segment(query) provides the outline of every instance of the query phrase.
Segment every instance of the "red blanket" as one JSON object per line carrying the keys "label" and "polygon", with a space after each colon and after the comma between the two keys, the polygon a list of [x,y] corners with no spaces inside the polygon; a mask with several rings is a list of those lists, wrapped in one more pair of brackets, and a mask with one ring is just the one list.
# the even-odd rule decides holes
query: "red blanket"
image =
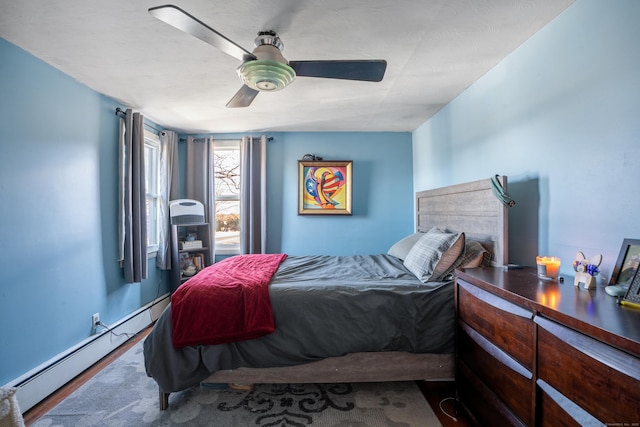
{"label": "red blanket", "polygon": [[217,344],[252,339],[274,332],[275,326],[268,288],[270,281],[282,261],[286,258],[286,254],[254,254],[233,256],[204,269],[179,287],[171,298],[171,317],[173,332],[173,345],[177,348],[194,345]]}

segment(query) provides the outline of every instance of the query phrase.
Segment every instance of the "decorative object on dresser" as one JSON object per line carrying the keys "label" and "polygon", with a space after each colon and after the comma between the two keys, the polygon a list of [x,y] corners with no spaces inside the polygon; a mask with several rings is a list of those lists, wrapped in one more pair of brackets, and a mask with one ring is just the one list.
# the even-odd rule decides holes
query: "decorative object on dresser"
{"label": "decorative object on dresser", "polygon": [[634,277],[624,297],[620,299],[620,304],[638,309],[640,309],[640,273],[637,269]]}
{"label": "decorative object on dresser", "polygon": [[459,404],[481,425],[577,426],[594,425],[636,425],[640,419],[640,311],[619,305],[600,288],[585,291],[568,283],[540,280],[534,268],[507,270],[499,268],[456,269],[455,295],[456,299],[456,382]]}
{"label": "decorative object on dresser", "polygon": [[545,280],[554,280],[558,279],[559,275],[559,270],[561,263],[560,258],[552,256],[536,256],[537,273],[539,278]]}
{"label": "decorative object on dresser", "polygon": [[574,280],[574,285],[578,286],[583,283],[586,290],[595,288],[596,284],[595,276],[599,273],[599,267],[603,258],[601,254],[593,256],[590,260],[586,260],[585,254],[579,251],[576,255],[573,265],[574,270],[576,273]]}
{"label": "decorative object on dresser", "polygon": [[627,239],[623,239],[623,243],[619,253],[609,284],[605,289],[609,295],[619,297],[624,296],[637,270],[640,263],[640,239]]}

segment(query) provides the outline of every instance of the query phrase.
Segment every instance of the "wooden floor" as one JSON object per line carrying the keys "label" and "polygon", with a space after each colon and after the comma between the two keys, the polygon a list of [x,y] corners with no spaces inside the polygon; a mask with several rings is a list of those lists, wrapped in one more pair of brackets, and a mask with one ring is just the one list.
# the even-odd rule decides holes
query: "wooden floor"
{"label": "wooden floor", "polygon": [[95,364],[89,368],[51,395],[23,414],[24,420],[27,427],[32,425],[41,417],[52,409],[91,378],[111,363],[141,340],[145,338],[151,330],[151,326],[129,340]]}
{"label": "wooden floor", "polygon": [[433,381],[422,381],[417,383],[443,427],[468,427],[474,425],[466,415],[462,411],[458,411],[456,402],[454,398],[455,394],[455,383],[451,381],[447,382]]}
{"label": "wooden floor", "polygon": [[[82,385],[142,339],[151,331],[150,327],[118,348],[54,393],[24,414],[24,420],[27,427],[32,425],[41,417],[48,412]],[[424,382],[418,382],[419,387],[443,426],[467,427],[472,425],[468,418],[460,413],[456,413],[455,400],[451,399],[455,396],[454,382]]]}

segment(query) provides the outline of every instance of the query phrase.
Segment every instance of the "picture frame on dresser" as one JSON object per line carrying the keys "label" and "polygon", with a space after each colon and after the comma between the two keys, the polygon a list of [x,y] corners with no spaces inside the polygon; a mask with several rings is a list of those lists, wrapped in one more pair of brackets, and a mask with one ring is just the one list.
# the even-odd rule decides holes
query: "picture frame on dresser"
{"label": "picture frame on dresser", "polygon": [[627,305],[631,306],[635,308],[640,308],[640,271],[636,270],[635,274],[628,288],[626,293],[622,299],[621,303]]}
{"label": "picture frame on dresser", "polygon": [[621,247],[612,275],[609,283],[610,287],[616,285],[628,288],[637,272],[640,261],[640,239],[625,238]]}

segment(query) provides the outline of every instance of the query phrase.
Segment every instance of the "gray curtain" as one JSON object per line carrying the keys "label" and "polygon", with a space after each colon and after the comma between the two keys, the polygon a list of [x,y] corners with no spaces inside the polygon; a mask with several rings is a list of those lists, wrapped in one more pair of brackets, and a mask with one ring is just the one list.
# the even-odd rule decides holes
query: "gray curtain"
{"label": "gray curtain", "polygon": [[214,168],[213,152],[214,154],[213,138],[209,137],[205,138],[196,138],[187,136],[186,151],[185,192],[185,198],[199,201],[204,204],[206,221],[210,224],[209,228],[210,232],[209,240],[211,243],[211,263],[215,258],[215,184],[213,166]]}
{"label": "gray curtain", "polygon": [[240,250],[242,254],[266,253],[267,249],[267,189],[266,166],[266,151],[267,137],[263,136],[259,138],[243,137],[241,143],[241,176],[240,215]]}
{"label": "gray curtain", "polygon": [[171,241],[169,207],[169,201],[179,199],[178,150],[177,152],[178,139],[177,134],[172,131],[164,131],[159,134],[160,139],[159,190],[159,222],[160,226],[158,242],[159,246],[156,258],[156,266],[163,270],[167,270],[171,269]]}
{"label": "gray curtain", "polygon": [[121,200],[123,204],[122,214],[122,230],[124,234],[121,239],[123,245],[121,264],[124,270],[124,275],[126,283],[140,282],[147,277],[147,227],[144,146],[143,116],[139,113],[135,113],[130,109],[126,109],[124,120],[124,131],[121,135],[121,167],[123,167],[122,175]]}

